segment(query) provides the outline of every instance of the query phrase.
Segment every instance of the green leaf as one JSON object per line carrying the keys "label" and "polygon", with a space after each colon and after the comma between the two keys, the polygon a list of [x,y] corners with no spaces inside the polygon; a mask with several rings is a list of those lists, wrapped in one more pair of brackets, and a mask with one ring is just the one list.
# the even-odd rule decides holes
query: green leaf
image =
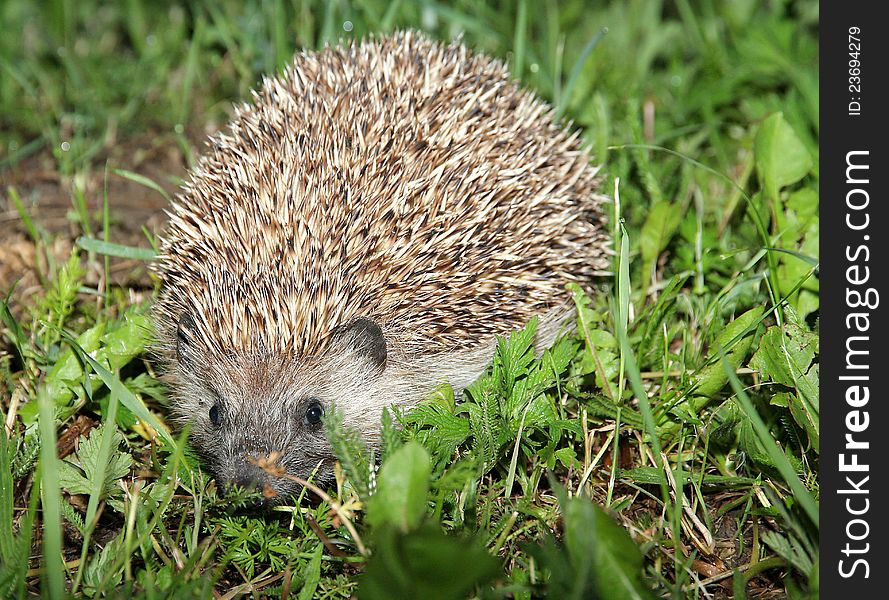
{"label": "green leaf", "polygon": [[[79,409],[87,400],[92,399],[96,389],[107,383],[106,379],[115,380],[113,372],[125,366],[144,352],[151,339],[152,324],[149,317],[141,312],[129,311],[118,321],[113,323],[101,321],[76,337],[76,347],[72,346],[62,351],[45,379],[45,386],[56,407],[59,419],[64,420]],[[132,423],[133,414],[145,417],[128,405],[130,398],[123,398],[126,410],[118,414],[118,424],[125,427]],[[20,415],[24,423],[31,424],[36,418],[36,407],[31,403],[23,405]],[[83,363],[95,363],[100,365],[103,371],[84,377]],[[72,340],[65,332],[62,337]],[[142,402],[133,396],[133,402]],[[148,421],[156,429],[155,423]]]}
{"label": "green leaf", "polygon": [[786,203],[786,209],[793,212],[794,219],[804,225],[813,220],[817,221],[819,208],[819,196],[816,188],[805,187],[790,194]]}
{"label": "green leaf", "polygon": [[564,546],[560,547],[556,545],[552,536],[547,537],[542,546],[532,546],[527,549],[550,574],[547,589],[548,597],[572,600],[591,598],[606,600],[638,600],[655,598],[643,582],[643,556],[635,542],[630,538],[628,533],[599,507],[588,499],[579,497],[567,498],[562,494],[560,500],[564,521]]}
{"label": "green leaf", "polygon": [[808,174],[813,166],[812,157],[793,129],[785,120],[781,112],[777,112],[768,117],[760,126],[754,142],[755,165],[762,186],[767,196],[773,200],[777,200],[780,189],[798,181]]}
{"label": "green leaf", "polygon": [[470,424],[469,419],[454,414],[439,402],[423,402],[404,416],[404,423],[413,425],[418,428],[416,436],[418,441],[429,451],[434,462],[438,463],[449,460],[458,446],[466,440],[470,433]]}
{"label": "green leaf", "polygon": [[[746,357],[752,343],[756,324],[762,316],[763,312],[761,308],[757,307],[749,310],[730,322],[717,337],[713,346],[713,354],[722,351],[726,352],[728,361],[733,368],[737,369]],[[721,389],[729,381],[723,366],[720,362],[716,361],[703,369],[696,375],[695,380],[697,385],[693,393],[698,396],[710,397]]]}
{"label": "green leaf", "polygon": [[533,317],[524,329],[513,331],[508,338],[498,336],[496,352],[493,361],[493,372],[495,379],[500,380],[502,392],[508,397],[511,393],[516,380],[527,372],[527,368],[534,359],[534,352],[533,343],[535,338],[538,322],[537,317]]}
{"label": "green leaf", "polygon": [[577,318],[577,329],[584,337],[586,351],[580,363],[580,371],[577,375],[585,375],[595,371],[597,385],[608,393],[609,397],[617,403],[617,387],[614,380],[619,371],[619,365],[616,353],[609,349],[600,348],[597,340],[604,342],[607,348],[616,347],[617,343],[613,336],[609,332],[593,329],[593,324],[601,321],[596,312],[589,308],[589,299],[581,288],[576,283],[570,283],[565,288],[572,292]]}
{"label": "green leaf", "polygon": [[368,500],[367,519],[376,528],[392,526],[406,532],[417,527],[426,514],[426,500],[431,472],[431,464],[429,454],[417,441],[409,441],[393,452],[380,469],[376,493]]}
{"label": "green leaf", "polygon": [[147,177],[131,171],[120,169],[114,169],[113,171],[115,174],[139,184],[158,193],[169,203],[173,200],[163,187]]}
{"label": "green leaf", "polygon": [[738,446],[747,455],[748,459],[767,467],[774,469],[778,469],[778,463],[769,453],[765,445],[757,434],[753,424],[749,418],[742,417],[739,423],[738,432]]}
{"label": "green leaf", "polygon": [[100,443],[107,424],[103,423],[100,427],[92,431],[89,437],[81,436],[78,450],[75,459],[68,458],[61,463],[59,475],[61,487],[73,494],[91,494],[93,487],[92,482],[97,478],[102,478],[101,498],[117,495],[123,491],[117,486],[117,481],[128,475],[134,459],[126,452],[119,451],[120,446],[124,443],[124,436],[115,428],[112,433],[111,452],[107,465],[100,464]]}
{"label": "green leaf", "polygon": [[[60,353],[58,359],[48,373],[44,383],[48,397],[52,399],[59,418],[63,420],[75,412],[81,403],[72,401],[78,396],[82,398],[84,381],[82,364],[75,352],[71,347]],[[101,337],[105,332],[105,322],[100,322],[78,336],[77,343],[85,352],[94,353],[99,349]],[[29,425],[36,421],[37,416],[36,403],[28,403],[23,406],[19,414],[25,424]]]}
{"label": "green leaf", "polygon": [[103,548],[94,554],[87,563],[83,571],[83,590],[87,596],[95,597],[99,592],[105,579],[110,572],[114,572],[105,583],[115,587],[120,584],[123,574],[122,570],[113,571],[114,562],[125,549],[125,535],[121,533],[105,544]]}
{"label": "green leaf", "polygon": [[113,370],[119,369],[127,364],[134,358],[143,352],[151,338],[153,327],[151,320],[147,315],[130,311],[117,326],[102,337],[100,350],[96,354],[96,359]]}
{"label": "green leaf", "polygon": [[579,460],[574,449],[570,447],[565,447],[556,451],[554,454],[561,464],[567,468],[582,469],[583,465],[582,461]]}
{"label": "green leaf", "polygon": [[665,248],[676,231],[682,219],[682,213],[676,204],[666,201],[662,201],[652,205],[641,231],[639,241],[641,254],[643,261],[643,276],[647,282],[650,270],[660,254]]}
{"label": "green leaf", "polygon": [[624,528],[619,525],[597,505],[586,499],[574,497],[563,507],[565,519],[565,542],[574,565],[578,567],[589,559],[595,575],[594,585],[602,599],[612,600],[654,598],[642,582],[643,557],[638,547]]}
{"label": "green leaf", "polygon": [[813,361],[818,350],[818,336],[795,322],[788,318],[783,326],[770,326],[761,339],[757,350],[750,361],[751,367],[761,372],[764,377],[788,387],[799,389],[808,396],[818,398],[817,378],[813,379],[809,376]]}
{"label": "green leaf", "polygon": [[795,314],[791,309],[787,309],[785,323],[781,326],[770,327],[760,341],[759,347],[750,362],[751,367],[758,370],[766,378],[785,386],[796,390],[798,394],[789,394],[786,398],[788,407],[795,421],[808,435],[810,444],[817,449],[819,444],[819,437],[818,433],[820,420],[819,395],[819,366],[815,360],[818,350],[818,337],[799,322]]}
{"label": "green leaf", "polygon": [[[35,352],[33,347],[28,340],[21,326],[13,315],[9,307],[9,296],[5,299],[0,298],[0,320],[6,327],[6,334],[12,342],[22,359],[35,356]],[[10,297],[13,290],[9,290]]]}
{"label": "green leaf", "polygon": [[[542,418],[555,418],[548,402],[533,402],[537,400],[543,400],[542,393],[553,387],[568,367],[571,361],[577,353],[578,343],[570,337],[562,337],[554,346],[546,350],[540,358],[532,364],[527,376],[520,379],[514,385],[508,407],[510,409],[506,416],[511,419],[517,429],[524,413],[525,417],[525,426],[537,426]],[[528,407],[528,402],[532,402],[532,407]]]}
{"label": "green leaf", "polygon": [[304,583],[299,593],[298,600],[311,600],[315,595],[321,576],[321,566],[323,550],[323,544],[319,543],[316,547],[305,571],[302,575],[304,579]]}
{"label": "green leaf", "polygon": [[89,364],[104,384],[108,387],[111,394],[115,396],[119,401],[143,422],[147,424],[155,430],[167,445],[172,448],[176,446],[176,442],[168,431],[148,409],[142,400],[134,395],[121,381],[117,375],[110,371],[97,361],[72,337],[63,331],[63,336],[66,340],[77,353],[81,360]]}
{"label": "green leaf", "polygon": [[498,560],[488,554],[480,544],[472,540],[447,535],[441,531],[438,525],[430,524],[408,534],[389,528],[376,531],[374,552],[360,581],[357,597],[361,600],[390,600],[396,598],[413,598],[427,600],[451,600],[466,597],[473,588],[490,580],[499,573]]}
{"label": "green leaf", "polygon": [[[736,375],[728,362],[722,361],[737,399],[747,418],[741,429],[741,439],[747,438],[750,442],[747,446],[752,449],[756,448],[755,444],[759,444],[764,453],[768,455],[769,464],[774,465],[795,497],[816,528],[819,522],[819,512],[816,500],[800,479],[799,475],[798,464],[791,464],[792,455],[780,448]],[[749,432],[744,431],[749,427]],[[755,441],[751,440],[755,436]]]}

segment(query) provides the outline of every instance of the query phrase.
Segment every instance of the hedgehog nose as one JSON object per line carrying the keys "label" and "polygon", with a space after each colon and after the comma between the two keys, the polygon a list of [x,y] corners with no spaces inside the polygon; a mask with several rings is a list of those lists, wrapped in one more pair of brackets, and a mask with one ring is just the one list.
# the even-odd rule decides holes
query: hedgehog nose
{"label": "hedgehog nose", "polygon": [[260,468],[254,464],[245,461],[241,466],[239,472],[232,478],[231,483],[232,484],[245,489],[261,491],[263,486],[267,479],[266,473]]}
{"label": "hedgehog nose", "polygon": [[272,506],[273,502],[271,497],[266,496],[266,487],[269,482],[267,475],[260,469],[251,464],[245,464],[240,473],[236,475],[220,486],[220,490],[222,497],[226,496],[237,488],[253,492],[258,492],[262,495],[248,502],[244,507],[247,511],[260,511]]}
{"label": "hedgehog nose", "polygon": [[239,466],[237,473],[233,473],[220,487],[223,497],[233,491],[233,487],[251,491],[261,492],[268,479],[264,471],[255,465],[246,462]]}

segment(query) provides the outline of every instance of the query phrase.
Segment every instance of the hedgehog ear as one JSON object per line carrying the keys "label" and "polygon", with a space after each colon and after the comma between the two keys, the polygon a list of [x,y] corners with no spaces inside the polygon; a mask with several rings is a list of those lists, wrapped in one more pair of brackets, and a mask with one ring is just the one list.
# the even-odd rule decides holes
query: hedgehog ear
{"label": "hedgehog ear", "polygon": [[363,317],[358,317],[335,328],[333,332],[333,338],[338,345],[352,350],[369,361],[377,368],[381,370],[385,367],[387,359],[387,345],[381,327],[373,320]]}
{"label": "hedgehog ear", "polygon": [[179,363],[184,365],[191,364],[193,356],[193,352],[190,346],[195,338],[195,328],[193,320],[189,312],[183,312],[177,321],[176,330],[176,355]]}

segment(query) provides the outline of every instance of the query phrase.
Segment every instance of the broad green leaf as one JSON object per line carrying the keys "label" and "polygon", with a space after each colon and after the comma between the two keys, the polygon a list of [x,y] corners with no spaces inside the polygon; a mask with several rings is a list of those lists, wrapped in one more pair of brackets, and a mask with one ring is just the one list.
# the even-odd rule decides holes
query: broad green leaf
{"label": "broad green leaf", "polygon": [[[74,395],[74,389],[80,389],[83,379],[83,371],[82,364],[74,350],[68,347],[61,355],[59,359],[49,372],[46,381],[47,390],[57,407],[65,406]],[[91,354],[96,352],[100,347],[101,339],[105,332],[105,322],[100,322],[84,332],[77,337],[77,343],[84,351]]]}
{"label": "broad green leaf", "polygon": [[[82,365],[73,349],[67,347],[60,355],[45,379],[44,383],[48,396],[53,402],[60,419],[64,420],[78,409],[78,404],[74,401],[76,396],[82,396],[84,379]],[[95,352],[99,347],[101,338],[105,331],[105,322],[100,322],[78,336],[77,341],[81,348],[90,353]],[[37,404],[32,401],[23,405],[19,411],[19,416],[24,424],[30,425],[37,421]]]}
{"label": "broad green leaf", "polygon": [[649,271],[660,253],[664,250],[680,224],[683,216],[676,204],[666,201],[661,201],[652,206],[641,230],[639,242],[644,267],[643,274],[647,281]]}
{"label": "broad green leaf", "polygon": [[[819,426],[820,418],[817,405],[812,409],[809,403],[805,401],[798,395],[792,395],[789,405],[789,409],[796,423],[804,429],[809,439],[810,445],[816,452],[819,452],[820,446]],[[818,376],[818,365],[814,365],[812,369],[814,378],[817,380]]]}
{"label": "broad green leaf", "polygon": [[782,113],[778,112],[771,115],[761,124],[754,142],[754,150],[756,169],[762,186],[768,198],[777,200],[780,189],[801,180],[812,169],[813,163],[812,157],[793,129],[785,120]]}
{"label": "broad green leaf", "polygon": [[360,580],[357,596],[360,600],[389,600],[398,598],[432,600],[452,600],[466,597],[476,585],[484,584],[499,573],[499,561],[488,554],[480,544],[472,540],[446,535],[437,524],[428,524],[418,530],[405,534],[393,528],[386,528],[377,531],[374,537],[374,552]]}
{"label": "broad green leaf", "polygon": [[[113,378],[113,372],[125,366],[143,353],[150,341],[152,328],[150,318],[141,312],[131,311],[115,323],[101,321],[78,336],[75,343],[88,355],[84,356],[70,346],[61,352],[58,359],[45,379],[47,391],[57,408],[59,418],[65,420],[89,399],[95,399],[92,394],[106,382],[101,373],[91,373],[84,379],[83,362],[94,362],[102,366]],[[33,402],[24,405],[19,413],[24,423],[31,424],[36,418],[36,407]],[[119,414],[118,424],[125,427],[132,422],[134,412],[125,400],[125,411]],[[83,388],[89,385],[88,392]]]}
{"label": "broad green leaf", "polygon": [[122,405],[126,407],[143,422],[155,430],[163,440],[172,448],[176,446],[176,442],[168,431],[148,409],[144,402],[133,394],[121,381],[119,377],[105,367],[83,350],[76,340],[63,333],[63,335],[76,351],[82,360],[88,363],[104,384],[108,387],[111,394],[115,395]]}
{"label": "broad green leaf", "polygon": [[565,447],[558,450],[554,453],[556,459],[558,459],[561,464],[567,468],[581,469],[583,467],[583,463],[577,457],[575,450],[570,447]]}
{"label": "broad green leaf", "polygon": [[61,463],[59,476],[61,487],[73,494],[90,494],[93,488],[92,481],[97,477],[102,478],[101,492],[102,498],[122,492],[116,482],[128,474],[133,463],[132,457],[126,452],[118,451],[124,440],[123,435],[115,428],[112,433],[111,452],[107,465],[99,464],[100,442],[108,424],[103,424],[90,433],[89,437],[82,436],[76,456],[76,460],[69,457]]}
{"label": "broad green leaf", "polygon": [[810,377],[810,371],[814,358],[818,351],[818,336],[788,318],[784,325],[770,327],[762,337],[757,350],[750,361],[751,367],[761,372],[764,377],[788,387],[797,388],[807,396],[817,400],[818,390],[818,379]]}
{"label": "broad green leaf", "polygon": [[565,521],[565,543],[573,563],[578,570],[589,560],[595,574],[593,583],[599,597],[605,600],[637,600],[653,598],[651,591],[642,583],[643,557],[638,547],[624,528],[619,525],[597,505],[587,499],[574,497],[563,506]]}
{"label": "broad green leaf", "polygon": [[[577,316],[577,329],[586,342],[584,355],[578,367],[574,367],[573,375],[580,376],[595,372],[597,385],[602,389],[607,390],[610,398],[617,398],[617,386],[614,380],[619,371],[619,366],[616,351],[611,349],[612,343],[616,349],[617,342],[611,334],[594,326],[603,321],[600,315],[589,308],[589,299],[581,288],[575,283],[567,284],[566,289],[572,293],[574,303]],[[598,347],[597,339],[606,343],[604,348]]]}
{"label": "broad green leaf", "polygon": [[589,331],[589,338],[598,348],[617,348],[617,342],[612,333],[602,329],[594,329]]}
{"label": "broad green leaf", "polygon": [[750,362],[751,367],[756,369],[766,378],[792,389],[798,390],[796,394],[789,394],[786,398],[791,415],[800,427],[805,430],[813,447],[817,449],[819,444],[819,365],[815,362],[815,357],[818,353],[818,337],[802,325],[792,310],[788,310],[786,320],[783,326],[774,326],[769,328],[760,341],[759,347]]}
{"label": "broad green leaf", "polygon": [[654,595],[643,582],[643,557],[638,547],[623,527],[619,525],[597,505],[582,497],[566,498],[562,492],[560,502],[564,520],[564,545],[557,545],[552,536],[548,536],[542,545],[529,546],[528,551],[550,575],[547,585],[548,597],[564,600],[583,600],[589,598],[604,600],[631,600],[653,599]]}
{"label": "broad green leaf", "polygon": [[819,513],[816,499],[801,480],[799,474],[803,471],[801,461],[795,455],[779,447],[768,427],[729,363],[723,359],[723,363],[739,404],[746,418],[741,427],[740,438],[744,449],[751,453],[759,450],[768,455],[768,465],[773,465],[815,526],[819,524]]}
{"label": "broad green leaf", "polygon": [[426,500],[431,472],[430,454],[417,442],[409,441],[393,452],[380,469],[378,476],[377,490],[368,502],[367,519],[375,527],[395,527],[404,532],[414,529],[419,525],[426,513]]}
{"label": "broad green leaf", "polygon": [[133,312],[125,316],[118,326],[104,335],[101,340],[101,347],[94,357],[100,362],[113,370],[120,369],[144,351],[151,339],[153,327],[151,320],[147,315]]}
{"label": "broad green leaf", "polygon": [[[757,433],[752,422],[748,418],[742,417],[739,424],[738,435],[738,444],[740,449],[744,451],[748,459],[755,461],[761,465],[776,469],[778,468],[778,464],[769,453],[762,442]],[[793,457],[789,454],[788,459]]]}
{"label": "broad green leaf", "polygon": [[792,212],[791,216],[799,226],[806,226],[809,222],[818,220],[819,200],[818,191],[814,188],[806,187],[793,192],[789,195],[785,204],[785,208],[787,212]]}
{"label": "broad green leaf", "polygon": [[[726,352],[728,361],[734,368],[738,368],[747,355],[753,340],[754,327],[763,314],[762,309],[757,307],[749,310],[730,322],[717,337],[712,347],[713,356],[721,349]],[[700,371],[695,378],[697,385],[693,393],[697,396],[710,397],[721,389],[727,383],[728,379],[723,366],[719,361],[715,361]],[[730,348],[728,345],[735,342]]]}

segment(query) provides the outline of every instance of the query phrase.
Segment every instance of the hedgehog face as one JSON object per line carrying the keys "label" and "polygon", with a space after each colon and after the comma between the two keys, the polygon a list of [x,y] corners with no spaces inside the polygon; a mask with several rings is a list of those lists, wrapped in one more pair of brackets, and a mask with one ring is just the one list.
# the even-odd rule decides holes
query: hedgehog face
{"label": "hedgehog face", "polygon": [[336,407],[342,411],[345,424],[363,431],[379,421],[388,347],[380,327],[370,319],[358,318],[334,329],[322,356],[299,359],[278,355],[220,357],[202,353],[188,333],[188,318],[182,317],[177,342],[177,376],[179,380],[180,406],[187,406],[192,438],[223,491],[234,486],[260,488],[266,499],[265,504],[272,505],[287,501],[303,489],[293,476],[323,485],[332,483],[335,458],[324,430],[323,417]]}

